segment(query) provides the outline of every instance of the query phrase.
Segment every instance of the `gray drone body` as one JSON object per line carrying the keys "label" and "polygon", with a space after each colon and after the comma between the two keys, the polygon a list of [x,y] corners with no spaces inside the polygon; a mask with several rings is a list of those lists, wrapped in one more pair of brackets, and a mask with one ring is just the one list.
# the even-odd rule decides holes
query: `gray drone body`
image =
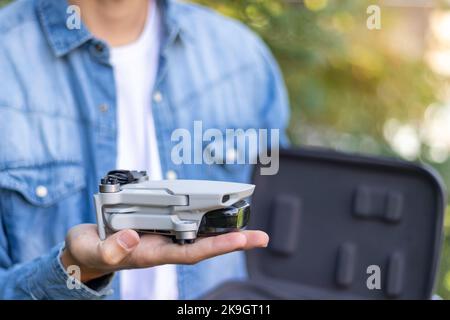
{"label": "gray drone body", "polygon": [[99,187],[99,193],[94,195],[99,236],[103,241],[107,234],[125,229],[132,229],[142,232],[172,236],[177,243],[189,243],[195,240],[198,235],[211,235],[245,228],[249,217],[249,204],[242,199],[249,197],[254,192],[254,185],[248,184],[201,180],[163,180],[155,181],[149,180],[145,172],[116,170],[111,172],[128,174],[128,179],[117,180],[114,175],[109,175],[103,179]]}

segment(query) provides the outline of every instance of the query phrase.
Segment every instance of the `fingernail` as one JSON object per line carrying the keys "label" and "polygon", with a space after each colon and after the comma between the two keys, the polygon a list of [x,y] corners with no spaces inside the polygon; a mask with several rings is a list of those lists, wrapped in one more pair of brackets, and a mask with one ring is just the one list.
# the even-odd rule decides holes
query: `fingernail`
{"label": "fingernail", "polygon": [[267,235],[267,239],[265,243],[264,247],[268,247],[270,239]]}
{"label": "fingernail", "polygon": [[120,245],[127,249],[131,249],[131,248],[135,247],[138,242],[138,240],[132,233],[128,232],[124,232],[118,237],[118,241]]}

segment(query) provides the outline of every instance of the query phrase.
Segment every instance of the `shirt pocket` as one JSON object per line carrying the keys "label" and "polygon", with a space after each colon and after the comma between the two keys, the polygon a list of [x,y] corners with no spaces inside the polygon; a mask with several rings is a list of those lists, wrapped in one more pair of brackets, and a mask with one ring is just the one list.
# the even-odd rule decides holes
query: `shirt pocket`
{"label": "shirt pocket", "polygon": [[48,207],[53,205],[63,198],[85,187],[85,179],[83,167],[79,164],[68,163],[60,164],[56,163],[45,166],[17,168],[3,170],[0,174],[0,188],[13,190],[21,194],[26,201],[33,205],[37,206]]}
{"label": "shirt pocket", "polygon": [[[255,77],[251,69],[244,66],[232,70],[224,71],[221,76],[211,79],[202,79],[200,84],[196,84],[196,88],[185,94],[177,100],[173,101],[173,114],[176,120],[174,130],[179,128],[186,129],[190,132],[193,144],[202,146],[202,164],[190,165],[195,167],[194,171],[185,170],[185,177],[243,182],[248,182],[251,174],[251,165],[254,161],[255,148],[240,144],[236,141],[232,142],[233,137],[227,137],[227,131],[242,132],[248,133],[248,129],[257,133],[260,128],[264,126],[259,110],[260,101],[257,100],[258,95],[250,91],[254,88]],[[203,141],[203,134],[210,129],[221,131],[221,141]],[[218,154],[214,155],[214,159],[204,159],[203,150],[208,158],[209,148],[220,150]],[[194,126],[201,126],[201,130],[194,130]],[[195,135],[196,131],[201,131],[201,136]],[[245,162],[237,161],[245,157]],[[172,147],[178,143],[172,142]]]}
{"label": "shirt pocket", "polygon": [[182,89],[183,93],[179,93],[181,84],[175,88],[170,88],[172,93],[176,92],[177,98],[171,100],[173,109],[172,113],[176,115],[176,119],[180,127],[186,127],[192,125],[193,121],[201,120],[205,128],[210,127],[219,128],[257,128],[261,126],[262,120],[260,113],[260,109],[261,103],[260,99],[261,93],[255,91],[255,83],[256,79],[251,67],[242,66],[238,68],[230,70],[223,70],[221,74],[212,78],[211,75],[207,75],[196,83],[189,86],[183,86],[188,89]]}
{"label": "shirt pocket", "polygon": [[69,228],[86,220],[90,206],[86,188],[85,171],[82,165],[78,163],[57,162],[44,165],[12,168],[1,170],[0,175],[0,210],[12,260],[17,262],[29,260],[48,252],[52,247],[63,240]]}

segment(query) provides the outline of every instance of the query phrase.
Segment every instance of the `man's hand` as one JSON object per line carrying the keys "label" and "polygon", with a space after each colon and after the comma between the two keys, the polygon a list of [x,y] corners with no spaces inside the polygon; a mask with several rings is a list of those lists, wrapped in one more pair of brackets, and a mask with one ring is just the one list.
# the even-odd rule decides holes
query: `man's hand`
{"label": "man's hand", "polygon": [[170,238],[163,236],[147,234],[139,236],[135,230],[123,230],[113,234],[102,242],[98,235],[96,225],[92,224],[83,224],[73,227],[68,233],[66,239],[66,245],[60,260],[66,269],[69,265],[79,265],[81,272],[81,281],[85,282],[122,269],[143,268],[166,264],[193,264],[205,259],[238,250],[246,250],[258,247],[266,247],[269,239],[267,234],[261,231],[248,231],[236,232],[205,238],[198,238],[195,243],[182,245],[174,244]]}

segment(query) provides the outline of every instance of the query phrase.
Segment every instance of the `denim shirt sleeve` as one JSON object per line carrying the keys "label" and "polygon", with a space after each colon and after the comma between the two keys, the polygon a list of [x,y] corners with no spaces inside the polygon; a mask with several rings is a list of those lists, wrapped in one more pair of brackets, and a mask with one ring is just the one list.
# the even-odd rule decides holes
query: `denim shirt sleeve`
{"label": "denim shirt sleeve", "polygon": [[0,299],[36,299],[40,300],[47,299],[101,299],[112,293],[110,288],[113,275],[107,276],[98,281],[93,285],[88,286],[82,283],[76,283],[80,285],[70,290],[67,285],[71,280],[61,264],[60,257],[64,244],[60,244],[56,246],[47,254],[28,262],[15,265],[7,269],[0,269]]}
{"label": "denim shirt sleeve", "polygon": [[[27,262],[17,263],[13,263],[12,259],[9,254],[9,247],[4,218],[4,213],[0,205],[0,300],[9,299],[19,300],[32,299],[102,299],[111,293],[111,284],[113,275],[103,277],[94,282],[89,283],[89,286],[82,283],[75,283],[74,289],[69,289],[67,284],[74,278],[69,278],[69,274],[65,270],[60,259],[61,253],[65,246],[64,242],[57,244],[47,253]],[[29,241],[33,241],[30,237]]]}

